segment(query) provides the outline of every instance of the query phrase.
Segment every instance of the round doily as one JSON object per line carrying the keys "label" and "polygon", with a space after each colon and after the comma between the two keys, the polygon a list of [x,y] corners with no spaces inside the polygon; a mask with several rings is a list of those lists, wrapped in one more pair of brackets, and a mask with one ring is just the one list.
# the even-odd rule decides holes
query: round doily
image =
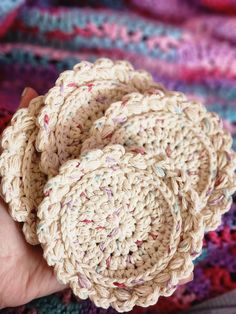
{"label": "round doily", "polygon": [[82,142],[87,138],[90,127],[94,121],[102,116],[111,103],[121,99],[125,94],[136,91],[143,91],[150,86],[161,88],[160,86],[154,83],[151,77],[147,72],[141,71],[135,71],[129,63],[124,61],[120,61],[114,62],[108,59],[98,59],[94,64],[87,62],[82,62],[77,65],[70,71],[66,71],[61,74],[55,85],[48,93],[45,98],[45,106],[38,118],[38,123],[40,129],[36,143],[38,150],[42,152],[41,161],[41,168],[46,174],[55,175],[58,173],[59,166],[69,159],[77,158],[80,154]]}
{"label": "round doily", "polygon": [[[95,150],[84,155],[80,160],[76,159],[65,163],[60,169],[59,175],[49,180],[44,189],[45,197],[38,210],[39,223],[38,228],[38,237],[44,249],[44,255],[49,265],[54,266],[58,280],[64,283],[69,283],[75,294],[83,299],[89,297],[98,306],[105,308],[112,306],[118,311],[130,311],[135,305],[146,306],[156,303],[159,296],[169,296],[175,289],[179,281],[189,276],[193,269],[192,259],[196,256],[191,248],[198,242],[202,242],[204,230],[203,222],[197,211],[198,198],[195,192],[191,190],[184,174],[176,173],[167,169],[164,178],[160,170],[166,161],[159,158],[131,153],[125,153],[125,149],[120,145],[108,146],[103,150]],[[183,215],[187,209],[193,214],[186,219]]]}
{"label": "round doily", "polygon": [[222,214],[229,209],[232,201],[231,195],[235,190],[235,156],[231,150],[232,140],[230,136],[222,127],[218,116],[207,111],[203,105],[189,100],[183,94],[176,92],[160,92],[150,95],[144,95],[137,93],[125,96],[121,101],[114,103],[108,108],[103,117],[95,121],[90,131],[90,137],[83,143],[82,151],[103,147],[108,144],[121,144],[132,151],[140,151],[144,154],[161,155],[167,156],[173,169],[184,169],[188,174],[193,186],[201,197],[203,208],[202,213],[208,230],[215,229],[220,223]]}
{"label": "round doily", "polygon": [[11,121],[11,125],[4,130],[1,143],[3,151],[0,158],[0,173],[2,177],[1,184],[2,194],[5,200],[9,205],[9,211],[14,220],[21,222],[24,222],[23,229],[26,239],[30,244],[38,244],[36,234],[35,224],[31,217],[35,217],[35,212],[39,204],[43,198],[43,188],[46,181],[46,176],[40,171],[39,164],[40,159],[39,154],[35,148],[35,140],[37,133],[37,128],[35,122],[35,120],[43,104],[43,97],[39,96],[31,101],[29,107],[18,110],[13,117]]}

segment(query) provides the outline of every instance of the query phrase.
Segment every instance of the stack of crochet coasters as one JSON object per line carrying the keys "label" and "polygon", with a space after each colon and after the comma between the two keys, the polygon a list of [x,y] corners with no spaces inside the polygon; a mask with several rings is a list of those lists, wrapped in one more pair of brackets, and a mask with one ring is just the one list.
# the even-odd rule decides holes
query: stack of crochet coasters
{"label": "stack of crochet coasters", "polygon": [[209,112],[200,104],[189,100],[181,93],[168,91],[154,82],[148,73],[134,70],[129,63],[122,61],[116,62],[106,59],[99,59],[94,64],[83,62],[75,66],[73,70],[62,73],[53,88],[44,96],[39,96],[31,102],[29,108],[18,110],[2,137],[2,153],[0,161],[2,193],[13,219],[23,222],[23,232],[28,243],[42,245],[45,259],[52,266],[59,281],[70,285],[74,293],[82,299],[90,298],[96,305],[105,308],[112,306],[119,312],[130,311],[135,305],[144,306],[155,304],[160,296],[169,296],[183,280],[189,277],[193,270],[193,261],[201,252],[204,231],[215,229],[220,223],[222,214],[230,208],[232,194],[235,190],[235,153],[231,150],[232,141],[230,136],[223,128],[217,115]]}

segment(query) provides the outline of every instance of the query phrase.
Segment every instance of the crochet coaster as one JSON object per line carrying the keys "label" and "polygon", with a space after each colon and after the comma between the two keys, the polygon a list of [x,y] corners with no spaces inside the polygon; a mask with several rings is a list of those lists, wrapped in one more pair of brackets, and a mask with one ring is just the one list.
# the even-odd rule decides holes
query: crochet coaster
{"label": "crochet coaster", "polygon": [[125,94],[136,91],[142,92],[148,87],[152,86],[158,88],[163,88],[153,82],[152,77],[147,72],[141,71],[134,71],[133,67],[127,62],[123,61],[114,62],[108,59],[98,59],[94,64],[87,62],[82,62],[75,66],[72,71],[66,71],[61,74],[54,87],[47,94],[45,100],[45,106],[38,117],[38,121],[40,129],[36,143],[38,151],[42,152],[41,163],[41,167],[44,172],[49,175],[56,175],[61,164],[70,159],[79,157],[82,142],[87,138],[90,127],[95,120],[103,115],[105,110],[109,107],[110,103],[121,99]]}
{"label": "crochet coaster", "polygon": [[[94,64],[83,62],[75,66],[73,71],[67,71],[62,73],[54,86],[45,97],[41,96],[34,100],[28,109],[19,110],[12,120],[17,120],[13,127],[9,127],[4,133],[3,142],[8,143],[3,147],[5,151],[1,158],[3,182],[2,186],[4,198],[8,202],[12,216],[18,221],[24,221],[23,230],[27,241],[31,244],[39,244],[35,230],[36,220],[36,209],[43,197],[42,189],[47,177],[56,174],[58,170],[58,165],[68,159],[79,156],[81,143],[87,136],[89,127],[94,119],[103,115],[104,111],[109,105],[111,100],[120,100],[125,93],[144,89],[146,84],[155,88],[160,86],[153,83],[151,76],[147,72],[135,71],[128,62],[113,62],[107,59],[100,59]],[[42,154],[41,162],[39,170],[40,159],[35,146],[35,139],[37,135],[37,145],[39,150],[46,149]],[[36,125],[37,118],[41,128],[38,135],[38,129]],[[16,159],[19,173],[15,173],[15,164]],[[9,176],[9,170],[14,172],[13,177]],[[9,163],[9,156],[15,160]],[[19,146],[14,145],[16,140]],[[45,102],[45,109],[42,108]]]}
{"label": "crochet coaster", "polygon": [[[194,268],[192,260],[195,256],[192,251],[192,247],[203,238],[203,221],[197,212],[198,200],[196,193],[191,190],[185,176],[167,170],[164,178],[159,170],[166,161],[152,156],[130,153],[125,153],[125,149],[121,145],[107,146],[104,150],[94,150],[77,159],[67,162],[61,167],[58,175],[48,181],[44,190],[45,197],[38,210],[38,216],[40,220],[38,227],[38,237],[44,249],[44,255],[49,265],[54,266],[58,280],[65,284],[69,283],[74,293],[82,299],[90,298],[96,305],[105,308],[112,306],[118,311],[130,311],[135,305],[148,306],[156,303],[160,295],[169,296],[175,289],[179,281],[189,276]],[[191,212],[187,219],[183,214],[187,212]]]}
{"label": "crochet coaster", "polygon": [[36,118],[43,104],[43,97],[39,96],[31,101],[29,107],[18,110],[13,117],[11,121],[11,125],[4,130],[1,143],[3,150],[0,160],[1,188],[3,197],[8,204],[10,213],[14,220],[21,222],[24,222],[23,229],[27,242],[34,244],[38,243],[36,235],[35,223],[33,217],[35,217],[35,212],[39,204],[43,198],[43,188],[46,181],[46,176],[40,171],[39,166],[40,157],[35,148],[35,140],[38,130],[36,127]]}
{"label": "crochet coaster", "polygon": [[232,141],[231,136],[223,129],[219,118],[216,114],[208,112],[203,105],[187,99],[185,95],[177,92],[160,92],[150,95],[144,95],[137,93],[125,96],[122,100],[111,105],[103,117],[95,121],[90,131],[91,137],[83,142],[82,151],[103,147],[108,144],[121,144],[130,150],[155,155],[163,154],[169,158],[169,162],[173,169],[184,169],[188,174],[194,188],[200,196],[204,208],[202,212],[207,230],[215,229],[221,223],[221,215],[230,208],[232,200],[231,194],[235,191],[236,184],[234,171],[235,167],[235,155],[231,149]]}

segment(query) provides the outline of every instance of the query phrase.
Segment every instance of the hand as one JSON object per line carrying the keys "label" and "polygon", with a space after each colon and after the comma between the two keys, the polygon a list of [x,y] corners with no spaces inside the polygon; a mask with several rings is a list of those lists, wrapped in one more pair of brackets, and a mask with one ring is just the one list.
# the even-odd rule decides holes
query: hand
{"label": "hand", "polygon": [[[49,267],[43,258],[42,250],[39,246],[35,247],[27,244],[22,233],[22,225],[13,221],[8,212],[7,206],[1,198],[0,200],[0,281],[0,308],[18,306],[27,303],[33,299],[53,293],[64,289],[66,287],[59,284],[56,279],[53,273],[53,269]],[[27,107],[30,101],[38,95],[32,88],[28,88],[23,92],[20,107]]]}
{"label": "hand", "polygon": [[[65,289],[67,287],[58,283],[53,273],[53,270],[47,264],[43,258],[42,250],[38,245],[37,247],[27,244],[21,230],[22,226],[18,223],[13,221],[8,212],[7,207],[3,200],[0,199],[0,279],[0,308],[18,306],[26,303],[36,298],[48,295],[55,292]],[[31,99],[32,99],[38,95],[32,88],[27,88],[27,91],[23,94],[20,107],[27,107]],[[185,284],[193,279],[193,273],[189,277],[181,281],[180,284]]]}

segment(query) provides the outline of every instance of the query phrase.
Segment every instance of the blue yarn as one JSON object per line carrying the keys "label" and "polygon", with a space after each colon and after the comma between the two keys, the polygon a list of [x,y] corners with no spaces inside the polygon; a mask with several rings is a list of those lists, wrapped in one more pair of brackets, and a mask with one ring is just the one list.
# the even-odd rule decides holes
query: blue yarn
{"label": "blue yarn", "polygon": [[173,37],[174,38],[178,40],[181,38],[182,34],[182,33],[179,29],[175,28],[169,29],[167,27],[166,32],[167,36]]}
{"label": "blue yarn", "polygon": [[[95,37],[88,38],[80,36],[81,35],[74,36],[72,40],[65,42],[61,42],[55,39],[49,39],[41,32],[37,34],[37,36],[29,34],[26,35],[20,31],[16,31],[15,34],[17,33],[17,40],[23,42],[21,41],[26,41],[30,43],[41,44],[46,46],[66,48],[70,47],[70,49],[75,50],[82,48],[85,49],[95,49],[99,47],[101,49],[105,49],[116,48],[132,52],[138,52],[146,56],[149,56],[161,59],[162,60],[172,61],[176,59],[176,54],[175,49],[165,52],[158,48],[156,48],[149,50],[144,42],[132,43],[127,44],[120,39],[113,41],[108,37]],[[16,41],[16,36],[10,38],[12,41]]]}
{"label": "blue yarn", "polygon": [[49,25],[48,24],[48,29],[49,31],[53,31],[53,28],[54,30],[57,24],[57,18],[56,20],[55,16],[52,15],[51,17],[51,21]]}
{"label": "blue yarn", "polygon": [[[138,43],[139,44],[134,45],[136,52],[141,53],[147,55],[148,53],[148,49],[146,44],[142,41]],[[128,46],[130,46],[129,44]]]}
{"label": "blue yarn", "polygon": [[[236,88],[233,86],[218,86],[218,81],[214,82],[214,81],[211,82],[211,86],[210,86],[204,82],[204,76],[203,78],[203,82],[190,85],[186,85],[186,84],[180,81],[171,81],[171,86],[169,81],[164,78],[156,76],[156,72],[152,74],[155,76],[158,81],[162,81],[169,89],[173,89],[181,91],[185,93],[192,94],[202,97],[206,98],[209,97],[214,96],[214,100],[215,99],[229,100],[229,106],[230,104],[233,111],[236,111],[236,109],[233,109],[231,104],[230,103],[236,99],[232,96],[236,93]],[[218,104],[217,111],[220,107],[222,111],[226,107],[221,105],[223,104]]]}
{"label": "blue yarn", "polygon": [[101,5],[106,6],[113,9],[119,9],[123,8],[125,4],[123,0],[114,0],[116,1],[110,0],[88,0],[88,4],[92,5],[96,5],[100,4]]}
{"label": "blue yarn", "polygon": [[[229,88],[223,87],[220,89],[214,88],[210,88],[203,84],[188,85],[184,85],[180,82],[175,82],[175,84],[171,86],[174,89],[204,97],[212,95],[214,96],[213,101],[208,108],[211,111],[217,112],[223,119],[226,119],[232,122],[236,121],[236,112],[235,108],[231,104],[232,100],[232,96],[235,92],[235,88]],[[6,55],[5,53],[0,54],[0,63],[5,64],[12,64],[17,63],[21,65],[29,64],[33,67],[46,67],[50,66],[51,62],[50,56],[36,57],[33,52],[25,51],[22,49],[13,49],[10,54]],[[68,48],[83,47],[93,48],[101,46],[101,39],[95,37],[91,39],[84,38],[80,37],[76,37],[74,42],[68,42]],[[59,72],[69,68],[72,68],[74,64],[80,61],[79,58],[71,58],[67,57],[60,61],[57,61],[55,65]],[[222,104],[218,103],[216,99],[221,99],[221,96],[225,96],[224,101],[228,99],[229,101],[229,105],[222,106]],[[128,51],[136,51],[136,45],[133,43],[125,47]],[[116,41],[115,47],[120,48],[124,48],[124,41]],[[103,41],[103,46],[107,46],[109,48],[110,44],[110,40],[105,38]],[[94,61],[96,59],[96,55],[91,55],[90,61]],[[160,58],[162,57],[158,50],[156,48],[155,53]],[[157,79],[165,84],[165,80],[161,79]],[[56,45],[60,45],[61,41],[57,41]],[[139,49],[141,50],[144,48],[140,46]],[[234,139],[234,148],[236,144]]]}
{"label": "blue yarn", "polygon": [[223,109],[221,104],[216,104],[218,103],[211,105],[209,109],[211,111],[217,112],[221,117],[230,121],[231,122],[232,122],[236,121],[236,111],[234,107],[229,106]]}
{"label": "blue yarn", "polygon": [[87,22],[86,20],[86,16],[79,16],[79,17],[75,15],[75,17],[73,21],[73,27],[85,28],[83,27],[85,27]]}
{"label": "blue yarn", "polygon": [[40,309],[40,310],[39,314],[53,314],[62,313],[60,314],[73,313],[79,314],[81,313],[88,308],[90,302],[89,301],[81,302],[73,301],[68,304],[69,305],[64,305],[58,295],[55,294],[50,296],[42,298],[37,299],[31,302],[26,305],[25,310],[28,311],[35,308]]}
{"label": "blue yarn", "polygon": [[7,56],[1,53],[0,54],[0,64],[9,64],[10,62],[9,58],[7,58]]}
{"label": "blue yarn", "polygon": [[75,58],[75,57],[73,58],[65,58],[65,59],[61,61],[56,64],[56,69],[57,67],[58,72],[61,72],[67,69],[72,69],[75,64],[81,61],[79,58]]}
{"label": "blue yarn", "polygon": [[23,4],[24,0],[1,0],[0,3],[0,18],[1,20],[5,18],[5,16],[11,12],[12,11],[16,9],[21,5]]}
{"label": "blue yarn", "polygon": [[103,47],[107,49],[111,48],[112,46],[112,39],[110,38],[104,38],[103,41]]}
{"label": "blue yarn", "polygon": [[135,53],[136,51],[136,45],[135,44],[131,42],[130,44],[129,42],[129,51]]}
{"label": "blue yarn", "polygon": [[23,22],[28,26],[33,27],[41,24],[41,15],[39,11],[35,9],[32,9],[30,15],[24,14],[24,13],[28,11],[24,10],[22,12],[21,17],[23,17]]}
{"label": "blue yarn", "polygon": [[45,32],[46,32],[46,31],[48,28],[49,23],[50,25],[49,20],[49,15],[50,14],[46,13],[44,15],[43,13],[43,18],[41,18],[40,23],[40,31]]}
{"label": "blue yarn", "polygon": [[[61,18],[58,24],[60,26],[57,28],[62,29],[64,29],[62,30],[66,33],[71,33],[73,29],[73,27],[71,21],[71,15],[69,11],[68,13],[68,19],[64,21],[63,18]],[[56,19],[55,15],[54,18]],[[49,22],[48,24],[50,24]]]}
{"label": "blue yarn", "polygon": [[205,249],[203,249],[201,255],[199,256],[193,261],[194,265],[195,265],[202,261],[206,258],[207,258],[207,250]]}
{"label": "blue yarn", "polygon": [[[143,32],[144,36],[152,36],[167,35],[177,39],[181,38],[182,34],[181,30],[170,25],[167,26],[161,23],[146,23],[145,20],[136,20],[129,16],[124,14],[120,15],[112,14],[114,15],[107,15],[103,13],[97,12],[87,12],[82,9],[75,9],[72,11],[66,12],[62,12],[60,15],[54,16],[47,13],[43,13],[34,9],[30,9],[26,10],[23,10],[20,17],[24,22],[27,25],[31,27],[36,26],[43,32],[54,30],[60,30],[66,32],[71,32],[73,28],[72,25],[78,27],[84,27],[88,22],[94,23],[97,27],[101,26],[105,23],[115,23],[122,26],[126,26],[128,31],[135,31],[139,29]],[[51,20],[53,21],[51,25]]]}
{"label": "blue yarn", "polygon": [[[124,47],[124,43],[121,39],[117,39],[115,42],[116,44],[116,48],[121,49],[125,48]],[[134,45],[132,43],[129,45]]]}
{"label": "blue yarn", "polygon": [[[96,13],[90,13],[89,15],[85,14],[87,21],[87,22],[92,21],[95,25],[99,26],[104,24],[105,23],[107,19],[107,15],[106,15],[102,13],[94,12]],[[78,16],[78,12],[76,12],[77,14]],[[83,14],[82,11],[81,13]],[[115,23],[115,20],[114,21]]]}
{"label": "blue yarn", "polygon": [[[160,77],[156,77],[156,73],[153,73],[157,80],[162,82],[164,84],[169,88],[174,89],[198,96],[209,97],[212,95],[214,99],[218,99],[229,100],[229,106],[223,106],[219,103],[215,103],[209,104],[209,110],[218,112],[224,118],[228,118],[231,122],[236,120],[236,110],[230,104],[234,98],[232,97],[236,92],[236,87],[225,87],[217,88],[217,86],[214,88],[210,88],[202,82],[202,84],[186,85],[179,81],[173,82],[169,87],[164,78]],[[2,52],[0,55],[0,61],[7,64],[12,63],[26,64],[28,63],[34,66],[40,66],[38,65],[49,66],[51,61],[50,56],[44,56],[36,59],[34,53],[23,49],[23,48],[20,49],[14,48],[8,56]],[[73,41],[66,44],[68,48],[82,47],[85,46],[88,48],[100,47],[101,43],[101,39],[94,37],[89,40],[85,38],[79,36],[75,38],[76,43]],[[132,52],[136,52],[137,48],[135,43],[131,43],[127,46],[125,46],[124,42],[118,39],[115,43],[115,47],[122,49],[124,48]],[[57,64],[61,63],[65,65],[62,69],[70,67],[70,62],[71,58],[66,58],[61,61],[58,61]],[[110,39],[103,39],[105,42],[104,46],[108,46],[112,44]],[[62,42],[54,40],[53,44],[59,47]],[[154,52],[160,59],[161,55],[157,48]],[[140,45],[138,50],[142,51],[143,47]],[[96,59],[96,55],[92,55],[92,60]],[[42,34],[41,39],[44,38]],[[75,60],[79,60],[76,57]],[[64,48],[64,45],[61,47]],[[42,42],[40,39],[40,43]]]}
{"label": "blue yarn", "polygon": [[234,88],[228,88],[220,89],[219,94],[220,97],[229,99],[230,100],[235,100],[236,98],[236,87]]}
{"label": "blue yarn", "polygon": [[162,56],[160,49],[159,50],[156,46],[151,52],[150,50],[150,56],[154,58],[160,59],[164,60],[162,59],[166,59],[167,55],[163,54],[165,55]]}

